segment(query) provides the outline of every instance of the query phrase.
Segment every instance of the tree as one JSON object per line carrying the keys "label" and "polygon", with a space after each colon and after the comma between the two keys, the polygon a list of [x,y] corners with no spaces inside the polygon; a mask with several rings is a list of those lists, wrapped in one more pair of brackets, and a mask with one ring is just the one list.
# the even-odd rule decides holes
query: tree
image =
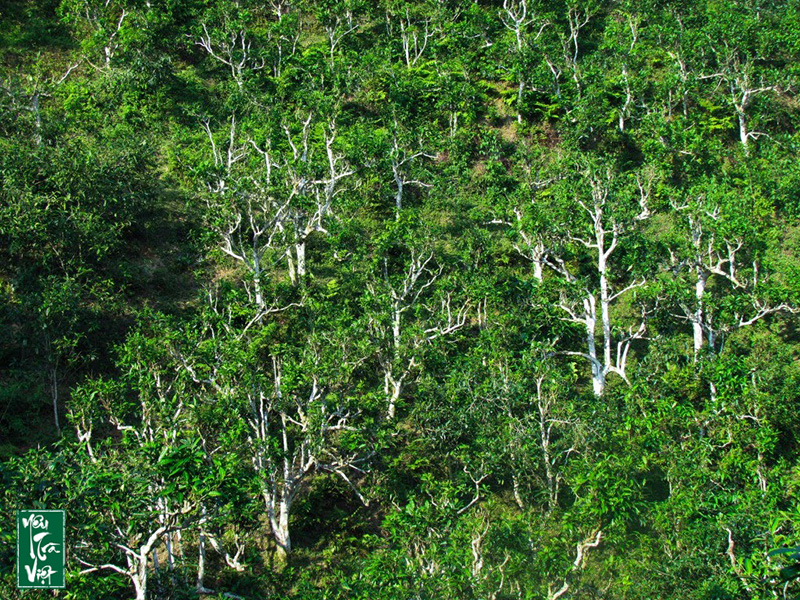
{"label": "tree", "polygon": [[198,33],[196,44],[202,48],[213,60],[229,68],[231,77],[237,85],[240,91],[243,89],[246,78],[263,69],[266,64],[265,58],[259,55],[259,51],[253,48],[252,42],[244,24],[236,23],[226,23],[228,29],[224,32],[214,28],[210,31],[205,22],[201,26],[202,32]]}
{"label": "tree", "polygon": [[380,256],[377,261],[380,274],[367,284],[367,328],[378,353],[378,361],[383,377],[387,420],[395,419],[397,403],[407,383],[420,363],[423,347],[435,340],[452,334],[466,325],[469,302],[454,303],[452,292],[431,293],[444,271],[443,265],[436,268],[433,251],[402,239],[409,234],[406,222],[401,221],[386,231],[384,239],[389,246],[398,245],[402,258],[398,262],[394,256]]}
{"label": "tree", "polygon": [[[78,392],[72,404],[72,416],[81,446],[87,451],[76,453],[73,469],[70,473],[70,509],[87,515],[74,547],[75,559],[85,567],[82,574],[107,569],[128,577],[133,585],[137,600],[146,600],[150,562],[158,570],[157,548],[164,544],[169,572],[174,572],[179,533],[195,525],[200,501],[212,491],[213,470],[207,469],[201,449],[189,426],[192,399],[187,397],[187,378],[175,374],[174,359],[164,352],[163,342],[138,333],[129,339],[120,359],[135,395],[132,399],[123,386],[94,382]],[[92,434],[96,421],[104,420],[120,433],[120,441],[107,437],[93,446]]]}
{"label": "tree", "polygon": [[207,185],[208,218],[220,237],[222,251],[245,267],[252,279],[253,295],[259,308],[266,308],[262,290],[262,279],[269,253],[285,257],[292,285],[298,285],[307,273],[306,247],[311,235],[316,232],[327,233],[325,222],[334,210],[333,201],[342,190],[341,181],[354,173],[336,149],[337,134],[335,118],[331,117],[327,123],[314,123],[315,134],[321,133],[321,143],[311,139],[314,114],[310,114],[301,122],[299,134],[286,123],[281,124],[286,137],[279,141],[289,146],[278,146],[268,132],[266,142],[258,143],[253,137],[242,134],[235,115],[231,116],[224,141],[218,144],[208,122],[204,123],[214,163]]}
{"label": "tree", "polygon": [[414,161],[422,157],[431,159],[435,156],[426,153],[422,150],[415,152],[409,151],[402,147],[398,137],[399,134],[397,122],[395,121],[393,132],[393,137],[391,149],[389,151],[389,160],[391,167],[393,180],[396,188],[395,195],[395,219],[399,221],[403,205],[404,191],[406,186],[414,185],[429,189],[433,185],[416,179],[410,179],[408,173]]}
{"label": "tree", "polygon": [[[517,71],[518,86],[516,102],[518,124],[522,124],[522,115],[523,95],[526,83],[524,73],[525,66],[524,59],[530,44],[536,42],[550,22],[537,16],[533,11],[533,6],[529,14],[528,0],[504,0],[500,18],[506,28],[514,35],[515,43],[514,47],[518,62]],[[526,30],[531,26],[538,30],[533,36],[529,35]]]}
{"label": "tree", "polygon": [[194,348],[181,345],[172,350],[206,402],[218,404],[232,417],[235,436],[218,438],[216,443],[226,452],[234,453],[250,463],[277,548],[279,563],[284,563],[291,549],[290,516],[295,500],[315,472],[332,472],[352,486],[349,471],[359,471],[368,454],[356,444],[360,410],[352,399],[352,370],[362,359],[351,354],[350,344],[345,340],[329,339],[323,334],[275,339],[275,324],[237,326],[231,319],[233,312],[211,310]]}
{"label": "tree", "polygon": [[437,24],[433,14],[433,8],[425,2],[421,6],[410,3],[404,2],[402,3],[387,3],[385,15],[388,31],[393,38],[399,34],[401,43],[403,60],[407,69],[414,67],[423,56],[431,41],[437,33]]}
{"label": "tree", "polygon": [[[580,325],[584,332],[586,345],[583,351],[566,351],[566,354],[583,357],[590,362],[593,391],[598,397],[604,393],[608,374],[615,373],[628,383],[627,362],[632,343],[645,335],[647,310],[641,307],[639,317],[626,329],[615,330],[612,318],[611,306],[623,296],[646,283],[644,276],[633,280],[612,260],[622,240],[633,233],[638,221],[648,218],[647,204],[650,188],[639,180],[638,197],[634,202],[630,191],[621,186],[610,168],[604,171],[591,167],[581,172],[578,179],[566,180],[561,187],[563,207],[572,214],[562,212],[561,247],[543,252],[539,249],[534,258],[545,263],[559,277],[560,285],[558,307],[566,314],[565,321]],[[586,250],[587,271],[567,263]],[[603,336],[598,344],[596,329],[599,323]],[[532,240],[536,234],[532,233],[527,236]]]}
{"label": "tree", "polygon": [[[673,269],[678,273],[690,275],[687,283],[695,288],[691,303],[678,295],[681,312],[675,316],[692,324],[694,356],[696,361],[706,342],[712,352],[719,350],[726,334],[733,330],[748,326],[774,313],[795,311],[785,299],[789,290],[781,292],[770,284],[770,271],[765,272],[761,258],[764,246],[764,231],[759,232],[758,213],[767,209],[758,197],[750,198],[726,182],[709,180],[694,187],[684,203],[673,203],[674,214],[680,221],[682,230],[681,243],[670,250]],[[708,296],[724,284],[724,302]]]}
{"label": "tree", "polygon": [[[112,62],[120,49],[124,38],[130,25],[135,8],[125,1],[94,2],[90,0],[63,0],[59,8],[62,18],[85,36],[84,50],[87,61],[96,68],[108,70],[112,67]],[[92,62],[96,53],[100,54],[101,61],[98,66]]]}

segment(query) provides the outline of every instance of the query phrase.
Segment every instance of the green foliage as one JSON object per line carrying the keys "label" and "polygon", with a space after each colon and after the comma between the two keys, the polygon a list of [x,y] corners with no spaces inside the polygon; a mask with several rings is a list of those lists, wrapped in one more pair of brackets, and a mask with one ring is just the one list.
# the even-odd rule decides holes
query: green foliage
{"label": "green foliage", "polygon": [[70,544],[67,598],[128,598],[143,565],[150,598],[196,598],[201,554],[208,597],[363,598],[681,598],[694,599],[794,597],[800,591],[797,314],[800,298],[800,257],[797,79],[800,54],[799,3],[753,1],[631,2],[414,0],[392,1],[11,0],[0,7],[0,596],[14,599],[14,509],[65,508]]}

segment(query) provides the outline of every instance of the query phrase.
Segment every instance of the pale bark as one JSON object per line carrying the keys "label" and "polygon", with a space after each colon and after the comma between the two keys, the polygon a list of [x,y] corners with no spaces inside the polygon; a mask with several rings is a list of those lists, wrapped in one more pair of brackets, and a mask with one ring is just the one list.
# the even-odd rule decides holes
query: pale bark
{"label": "pale bark", "polygon": [[533,239],[525,232],[521,232],[525,246],[524,250],[518,245],[514,246],[521,255],[530,260],[533,267],[533,276],[539,282],[543,281],[543,268],[548,252],[544,243],[541,238]]}
{"label": "pale bark", "polygon": [[[745,589],[751,597],[757,597],[756,591],[752,588],[751,583],[754,578],[750,575],[743,571],[735,554],[735,543],[734,543],[732,530],[728,527],[724,527],[724,529],[727,533],[727,544],[726,553],[731,563],[731,569],[737,576],[739,578]],[[777,597],[777,593],[773,592],[774,596]]]}
{"label": "pale bark", "polygon": [[[360,471],[358,465],[366,459],[358,455],[341,455],[332,440],[338,432],[354,429],[352,421],[358,414],[341,406],[334,408],[321,401],[330,390],[322,382],[317,372],[322,350],[315,346],[308,349],[302,367],[308,375],[307,384],[287,392],[283,377],[283,357],[272,355],[271,386],[265,387],[259,380],[247,381],[240,379],[241,373],[221,372],[217,363],[201,378],[189,359],[179,357],[183,367],[195,382],[208,387],[208,392],[229,398],[237,389],[246,394],[247,406],[242,416],[248,431],[246,447],[261,485],[260,494],[264,502],[270,533],[276,544],[276,559],[282,564],[292,548],[290,518],[294,500],[314,472],[323,471],[334,473],[356,490],[345,471],[349,469]],[[213,532],[201,522],[201,532],[216,551],[224,556],[226,564],[237,570],[243,570],[240,560],[245,546],[236,539],[236,553],[232,554],[217,540]],[[230,313],[214,309],[222,319],[231,319]],[[237,336],[242,338],[248,326]]]}
{"label": "pale bark", "polygon": [[240,573],[246,567],[239,561],[245,549],[245,544],[240,542],[237,534],[234,540],[236,551],[233,555],[222,544],[211,531],[213,525],[209,522],[206,507],[202,504],[201,515],[198,525],[199,534],[198,537],[198,563],[195,586],[198,593],[203,594],[213,593],[213,591],[205,587],[204,583],[206,559],[206,542],[208,542],[214,550],[224,558],[226,565]]}
{"label": "pale bark", "polygon": [[537,393],[537,406],[539,414],[538,425],[539,425],[540,441],[545,472],[548,494],[548,507],[551,512],[557,506],[559,487],[559,478],[554,472],[555,461],[551,452],[552,434],[553,420],[551,416],[551,410],[552,398],[545,396],[542,389],[543,377],[539,377],[536,381]]}
{"label": "pale bark", "polygon": [[[573,7],[568,10],[567,17],[569,30],[568,34],[562,38],[563,55],[566,63],[570,68],[572,72],[572,76],[579,97],[582,97],[582,87],[580,77],[580,70],[578,62],[580,50],[579,40],[581,31],[588,23],[592,16],[590,12],[581,10],[578,8]],[[553,71],[552,65],[550,70]]]}
{"label": "pale bark", "polygon": [[[676,268],[688,266],[693,277],[694,305],[681,304],[682,313],[672,316],[691,323],[695,363],[706,343],[713,352],[719,351],[718,345],[727,333],[750,325],[770,315],[781,312],[797,313],[797,308],[786,303],[770,304],[758,299],[755,295],[760,286],[758,261],[752,261],[752,279],[740,276],[740,271],[746,267],[740,255],[744,244],[742,240],[732,239],[719,240],[715,232],[715,224],[720,218],[720,207],[716,206],[711,210],[700,211],[686,216],[691,243],[692,253],[690,257],[679,262],[673,253],[672,262]],[[705,298],[710,280],[715,277],[724,280],[736,291],[751,295],[749,314],[735,313],[733,321],[719,323],[712,311],[707,309]],[[679,213],[690,207],[673,205]]]}
{"label": "pale bark", "polygon": [[244,30],[236,31],[226,35],[224,39],[214,41],[205,24],[202,24],[203,32],[195,43],[203,48],[212,58],[228,67],[234,80],[239,88],[243,88],[245,76],[248,71],[253,72],[263,69],[265,65],[264,59],[259,60],[255,58],[251,43],[247,38],[247,34]]}
{"label": "pale bark", "polygon": [[[254,389],[250,395],[249,440],[253,465],[262,478],[261,494],[264,501],[272,536],[276,544],[276,560],[283,566],[292,548],[290,518],[293,503],[310,475],[319,469],[335,473],[353,487],[343,469],[354,468],[360,459],[355,456],[334,456],[328,443],[331,435],[338,431],[353,429],[350,423],[353,414],[342,409],[331,411],[322,406],[322,422],[311,422],[308,412],[324,397],[325,389],[315,374],[311,375],[310,389],[302,397],[301,392],[292,392],[290,399],[284,397],[281,357],[272,356],[273,391]],[[280,455],[274,455],[268,448],[276,437],[280,446]]]}
{"label": "pale bark", "polygon": [[602,530],[598,530],[597,532],[583,541],[578,543],[576,547],[576,557],[567,576],[566,576],[562,585],[557,591],[553,591],[552,587],[549,585],[548,596],[548,600],[556,600],[568,592],[575,574],[580,572],[584,567],[586,556],[590,550],[598,547],[602,538]]}
{"label": "pale bark", "polygon": [[[123,543],[115,543],[116,547],[125,553],[127,568],[112,564],[93,565],[76,556],[78,562],[90,568],[81,571],[85,573],[106,569],[112,570],[128,577],[134,588],[136,600],[146,600],[147,592],[149,557],[158,542],[168,533],[178,527],[174,520],[178,516],[184,514],[192,508],[185,507],[170,514],[170,524],[161,525],[150,533],[146,541],[137,548],[129,547]],[[128,536],[116,525],[116,532],[120,540],[127,541]]]}
{"label": "pale bark", "polygon": [[[276,544],[277,560],[279,566],[284,566],[292,549],[289,522],[290,513],[297,487],[294,480],[284,480],[282,489],[278,490],[275,486],[268,490],[264,490],[264,498],[273,538]],[[289,474],[289,465],[285,463],[284,476]],[[295,482],[299,485],[299,480]]]}
{"label": "pale bark", "polygon": [[344,37],[357,30],[360,24],[354,22],[352,11],[345,11],[344,18],[337,15],[335,21],[324,26],[329,41],[330,53],[329,59],[331,68],[334,68],[335,50]]}
{"label": "pale bark", "polygon": [[[400,29],[401,39],[405,63],[407,68],[414,67],[423,55],[427,47],[429,42],[435,34],[435,31],[431,29],[431,19],[427,18],[420,20],[416,20],[411,16],[408,8],[406,8],[405,15],[401,14],[398,18]],[[387,21],[390,21],[390,17],[387,13]]]}
{"label": "pale bark", "polygon": [[198,594],[204,594],[210,592],[210,590],[204,586],[206,554],[205,547],[205,535],[201,530],[198,540],[198,564],[197,568],[195,588]]}
{"label": "pale bark", "polygon": [[723,67],[720,72],[698,76],[699,80],[715,80],[727,83],[730,100],[737,118],[740,142],[746,155],[750,154],[749,140],[754,139],[766,134],[762,132],[750,131],[748,123],[748,111],[753,99],[757,96],[768,92],[781,93],[781,88],[776,85],[764,85],[762,80],[760,85],[753,81],[753,72],[754,66],[752,60],[748,58],[743,64],[735,53],[731,53],[726,42],[724,54],[720,57]]}
{"label": "pale bark", "polygon": [[[519,478],[516,472],[512,476],[512,485],[513,495],[515,502],[521,510],[524,510],[525,504],[521,496],[520,489]],[[512,462],[516,462],[515,458],[516,457],[512,456]]]}
{"label": "pale bark", "polygon": [[[267,308],[262,289],[265,256],[272,252],[285,256],[289,277],[293,285],[298,285],[305,277],[308,269],[306,251],[309,238],[314,232],[326,233],[325,222],[331,213],[334,199],[341,192],[341,181],[354,173],[334,149],[336,134],[335,122],[331,120],[326,124],[324,150],[328,162],[326,170],[309,176],[307,166],[317,148],[309,143],[313,114],[302,121],[299,134],[293,133],[286,124],[284,130],[291,152],[281,157],[274,152],[270,140],[262,147],[241,134],[234,115],[230,120],[223,144],[218,144],[208,122],[204,123],[218,175],[208,184],[208,205],[212,212],[222,212],[227,221],[216,229],[221,238],[221,250],[246,268],[251,275],[256,307],[260,310]],[[310,197],[316,200],[315,206],[308,210],[301,201]],[[282,188],[283,194],[275,194],[274,186]]]}
{"label": "pale bark", "polygon": [[[115,547],[124,553],[127,567],[111,564],[92,564],[76,556],[77,561],[88,568],[84,572],[109,569],[129,577],[134,588],[137,600],[144,600],[147,595],[148,567],[151,556],[157,569],[156,546],[165,541],[167,552],[167,563],[171,571],[174,567],[174,558],[171,535],[188,526],[190,514],[197,508],[194,500],[186,499],[179,505],[171,504],[163,493],[166,482],[162,479],[154,479],[147,487],[147,509],[151,515],[149,526],[145,531],[123,530],[113,512],[108,515],[113,527],[110,534]],[[140,412],[137,416],[135,425],[124,424],[118,415],[112,412],[109,416],[109,422],[121,432],[128,432],[141,447],[164,445],[175,447],[178,442],[179,424],[183,418],[184,404],[176,388],[174,378],[164,376],[160,366],[152,365],[139,371],[139,382],[142,387],[150,388],[151,392],[142,391],[139,395]],[[158,404],[160,409],[168,407],[168,416],[160,415],[153,404]]]}
{"label": "pale bark", "polygon": [[[597,397],[604,393],[608,374],[615,373],[627,383],[627,360],[633,340],[644,338],[646,323],[644,311],[636,325],[631,325],[626,333],[615,336],[612,331],[610,308],[613,302],[622,295],[645,284],[644,280],[637,280],[618,290],[613,290],[609,278],[609,260],[618,247],[623,231],[622,225],[614,217],[607,214],[607,204],[609,197],[609,185],[593,175],[590,179],[591,187],[591,204],[577,198],[577,205],[588,217],[591,238],[587,239],[572,235],[567,235],[571,241],[588,249],[591,253],[600,289],[584,287],[578,299],[569,300],[564,292],[558,306],[568,315],[563,319],[583,326],[585,333],[586,351],[569,351],[564,354],[585,357],[590,363],[593,392]],[[547,265],[564,278],[567,284],[578,284],[578,279],[559,256],[549,256],[545,259]],[[598,341],[597,332],[598,321],[601,327],[602,339]],[[639,202],[646,208],[646,199]],[[637,219],[641,220],[646,216],[640,215]]]}
{"label": "pale bark", "polygon": [[[536,15],[528,16],[528,0],[504,0],[500,18],[506,28],[514,34],[516,53],[521,57],[525,46],[526,32],[529,25],[534,24],[539,26],[538,32],[532,37],[533,42],[538,39],[550,22],[537,19]],[[517,123],[522,124],[521,106],[525,87],[525,79],[520,73],[517,88]]]}
{"label": "pale bark", "polygon": [[126,19],[130,13],[124,8],[119,8],[119,16],[115,17],[117,8],[110,0],[104,2],[92,3],[86,3],[85,10],[80,12],[80,18],[84,20],[91,30],[93,35],[107,37],[103,45],[101,66],[96,65],[87,59],[88,63],[98,70],[107,70],[111,68],[113,59],[119,48],[119,35]]}
{"label": "pale bark", "polygon": [[401,147],[397,135],[394,135],[392,150],[390,152],[390,161],[395,188],[395,219],[399,220],[403,205],[405,186],[414,185],[431,189],[432,185],[419,180],[410,178],[408,174],[408,169],[415,160],[421,157],[432,159],[434,156],[421,151],[410,153]]}
{"label": "pale bark", "polygon": [[695,266],[696,272],[696,282],[695,286],[696,308],[692,319],[694,351],[695,362],[703,346],[703,325],[704,321],[703,300],[707,279],[707,275],[699,264]]}
{"label": "pale bark", "polygon": [[396,283],[391,280],[386,259],[383,266],[382,287],[378,288],[372,283],[368,285],[369,292],[377,302],[382,293],[386,295],[388,302],[383,302],[384,306],[376,307],[377,311],[387,310],[389,319],[388,328],[378,314],[369,319],[369,332],[379,349],[378,358],[384,378],[384,391],[386,402],[386,418],[391,421],[395,418],[397,403],[401,396],[406,382],[412,375],[417,365],[417,356],[422,346],[438,338],[450,335],[465,326],[469,302],[453,309],[450,294],[442,298],[440,308],[431,310],[438,322],[423,330],[420,334],[407,338],[403,326],[405,315],[422,302],[421,297],[437,280],[442,272],[442,268],[436,270],[432,269],[433,253],[426,255],[416,250],[412,250],[411,258],[402,280]]}
{"label": "pale bark", "polygon": [[[515,242],[514,247],[518,254],[531,262],[533,269],[533,276],[539,282],[543,281],[544,267],[547,263],[550,252],[549,245],[552,240],[548,237],[545,227],[530,230],[526,228],[525,221],[526,215],[524,209],[518,206],[514,206],[511,211],[513,215],[513,220],[508,217],[493,219],[486,224],[499,224],[515,229],[520,238],[520,242]],[[530,180],[529,184],[532,190],[531,207],[536,211],[537,191],[544,189],[555,181],[555,177],[543,180]]]}
{"label": "pale bark", "polygon": [[[681,93],[681,103],[682,113],[684,117],[688,117],[689,79],[690,71],[687,64],[680,41],[673,50],[667,50],[667,54],[674,60],[678,68],[678,74],[681,84],[680,95]],[[671,118],[672,115],[672,106],[671,100],[668,107],[668,113]],[[679,17],[678,20],[682,32],[684,27]],[[670,92],[670,101],[671,99],[671,90]]]}
{"label": "pale bark", "polygon": [[620,110],[618,120],[619,131],[624,133],[627,119],[630,115],[631,105],[633,101],[633,95],[628,76],[627,66],[623,64],[622,70],[622,74],[625,90],[625,101],[622,108]]}
{"label": "pale bark", "polygon": [[730,89],[731,100],[737,116],[740,141],[746,155],[750,154],[750,149],[748,143],[750,139],[760,137],[764,133],[750,131],[748,125],[748,116],[747,112],[754,97],[767,92],[780,92],[779,88],[773,85],[761,86],[755,85],[752,81],[752,65],[748,63],[742,65],[737,61],[733,61],[732,72],[724,75],[728,80]]}
{"label": "pale bark", "polygon": [[297,277],[300,279],[304,278],[306,274],[306,244],[305,240],[295,243],[295,249],[297,260]]}

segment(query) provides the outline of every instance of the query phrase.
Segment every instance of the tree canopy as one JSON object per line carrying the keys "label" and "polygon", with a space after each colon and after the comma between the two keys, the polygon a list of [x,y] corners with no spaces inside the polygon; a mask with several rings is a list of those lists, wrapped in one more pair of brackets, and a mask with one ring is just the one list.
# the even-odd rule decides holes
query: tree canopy
{"label": "tree canopy", "polygon": [[15,599],[15,510],[65,509],[68,547],[66,598],[519,599],[599,598],[772,599],[800,594],[800,339],[796,320],[800,309],[800,2],[752,0],[667,2],[616,0],[237,0],[7,0],[0,9],[0,543],[0,597]]}

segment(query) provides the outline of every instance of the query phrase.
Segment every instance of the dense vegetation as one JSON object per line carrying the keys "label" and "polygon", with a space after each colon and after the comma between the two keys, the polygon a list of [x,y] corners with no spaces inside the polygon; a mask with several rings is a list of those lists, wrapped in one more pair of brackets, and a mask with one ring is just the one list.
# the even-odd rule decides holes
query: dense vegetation
{"label": "dense vegetation", "polygon": [[795,315],[800,308],[800,4],[795,0],[504,0],[6,0],[0,11],[0,597],[15,599],[15,508],[64,508],[67,512],[68,584],[57,596],[76,599],[229,597],[359,599],[756,599],[796,597],[800,538],[800,339]]}

